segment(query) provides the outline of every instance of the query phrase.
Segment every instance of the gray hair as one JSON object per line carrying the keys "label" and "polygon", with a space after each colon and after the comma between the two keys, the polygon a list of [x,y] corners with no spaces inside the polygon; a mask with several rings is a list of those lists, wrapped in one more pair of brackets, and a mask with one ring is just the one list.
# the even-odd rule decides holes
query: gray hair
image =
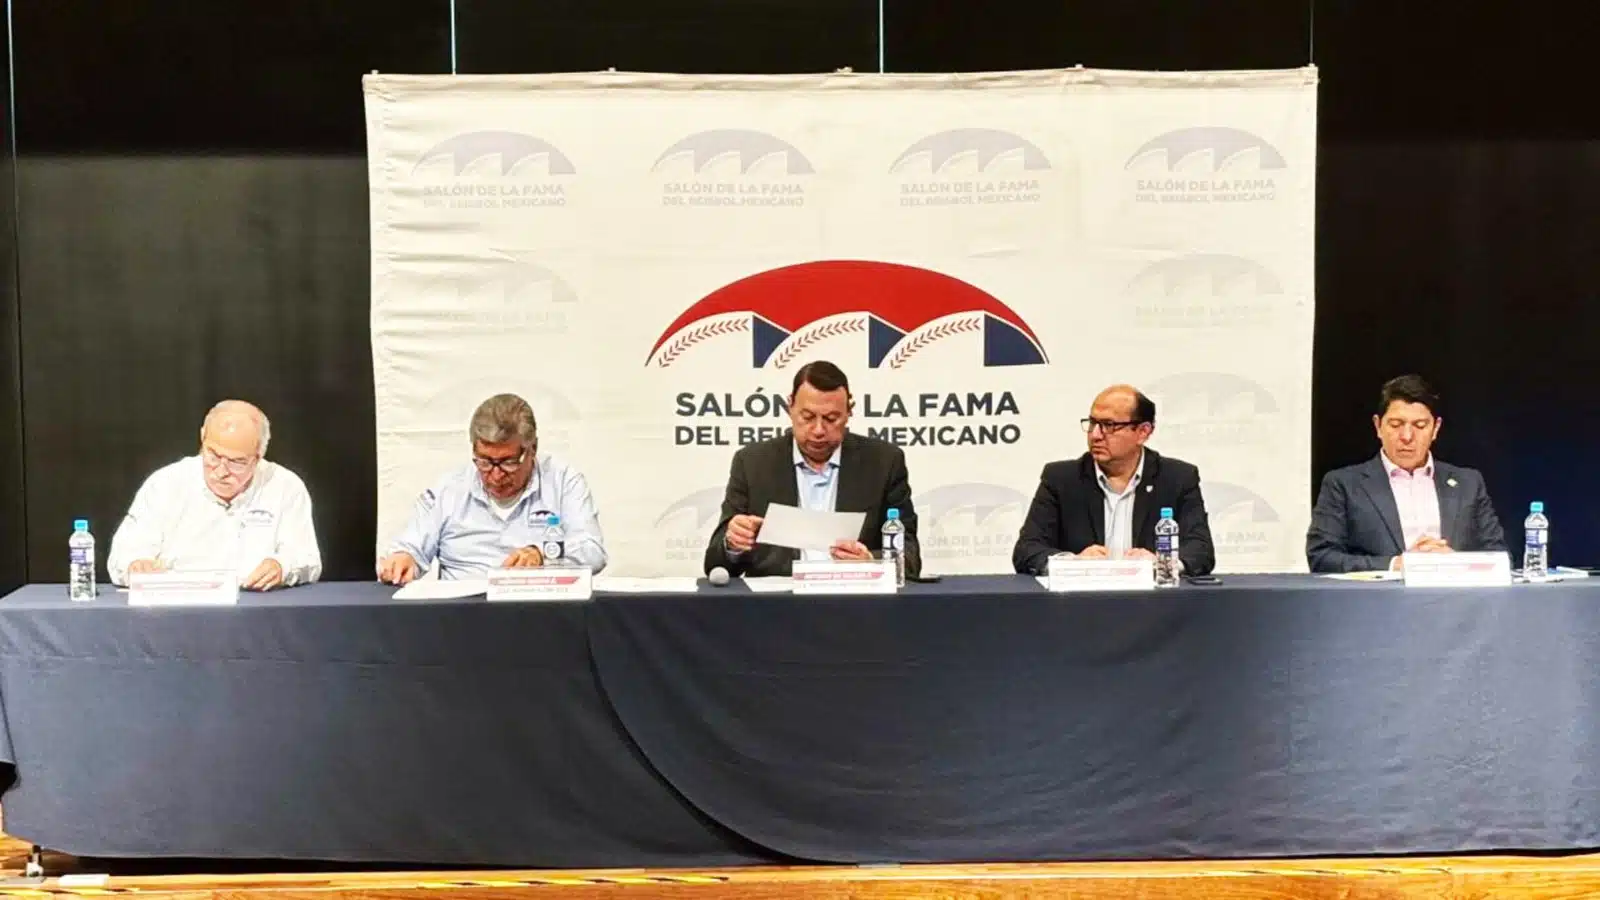
{"label": "gray hair", "polygon": [[536,422],[533,410],[526,400],[515,394],[503,393],[491,397],[481,403],[473,413],[469,428],[469,436],[472,441],[495,444],[517,439],[525,447],[532,446],[536,437]]}
{"label": "gray hair", "polygon": [[270,421],[262,410],[254,405],[245,401],[228,399],[220,401],[209,410],[204,421],[202,432],[208,430],[213,420],[222,416],[244,414],[252,419],[258,430],[259,437],[257,455],[264,458],[270,441]]}

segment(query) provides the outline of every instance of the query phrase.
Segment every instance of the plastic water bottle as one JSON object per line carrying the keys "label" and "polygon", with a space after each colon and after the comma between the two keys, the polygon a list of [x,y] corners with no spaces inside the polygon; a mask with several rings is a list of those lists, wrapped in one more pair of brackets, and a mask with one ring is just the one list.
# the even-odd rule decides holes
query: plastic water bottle
{"label": "plastic water bottle", "polygon": [[1524,554],[1522,567],[1525,579],[1530,582],[1541,582],[1547,579],[1549,562],[1548,555],[1549,521],[1544,512],[1543,502],[1534,501],[1530,505],[1530,512],[1524,522],[1525,536]]}
{"label": "plastic water bottle", "polygon": [[1173,516],[1173,508],[1160,508],[1160,517],[1155,527],[1156,541],[1156,557],[1154,569],[1156,587],[1175,587],[1179,585],[1179,527]]}
{"label": "plastic water bottle", "polygon": [[905,585],[905,526],[901,520],[899,508],[889,508],[886,513],[886,518],[881,531],[881,559],[894,561],[896,583],[899,588]]}
{"label": "plastic water bottle", "polygon": [[544,565],[562,565],[565,560],[564,546],[565,542],[564,528],[558,515],[550,515],[547,520],[541,544],[541,550]]}
{"label": "plastic water bottle", "polygon": [[88,520],[76,519],[73,523],[73,531],[69,539],[69,596],[72,601],[93,601],[97,596],[95,539],[88,529]]}

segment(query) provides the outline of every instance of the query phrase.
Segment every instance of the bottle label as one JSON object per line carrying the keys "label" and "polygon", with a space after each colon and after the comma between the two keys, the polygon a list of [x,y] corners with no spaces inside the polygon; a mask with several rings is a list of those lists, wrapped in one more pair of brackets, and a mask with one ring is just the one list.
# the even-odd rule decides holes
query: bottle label
{"label": "bottle label", "polygon": [[1158,535],[1156,539],[1157,547],[1156,553],[1161,554],[1176,552],[1177,548],[1177,535]]}
{"label": "bottle label", "polygon": [[542,543],[541,551],[544,558],[547,562],[549,561],[562,559],[564,555],[564,541],[546,541]]}
{"label": "bottle label", "polygon": [[1530,528],[1525,530],[1525,546],[1532,547],[1544,547],[1547,543],[1548,537],[1548,533],[1546,529]]}
{"label": "bottle label", "polygon": [[904,548],[904,533],[892,534],[884,535],[883,540],[884,549],[895,552],[903,552]]}
{"label": "bottle label", "polygon": [[82,547],[69,548],[70,561],[72,565],[92,565],[91,549]]}

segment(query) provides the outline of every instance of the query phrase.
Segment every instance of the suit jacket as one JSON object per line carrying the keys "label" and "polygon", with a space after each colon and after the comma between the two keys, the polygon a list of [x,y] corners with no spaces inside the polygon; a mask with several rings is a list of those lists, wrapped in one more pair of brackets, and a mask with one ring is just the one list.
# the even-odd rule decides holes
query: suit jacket
{"label": "suit jacket", "polygon": [[[732,575],[769,576],[791,574],[798,550],[757,543],[751,550],[736,557],[727,552],[724,540],[728,521],[740,514],[764,516],[770,503],[799,506],[792,434],[787,434],[743,447],[734,455],[719,522],[711,536],[705,553],[704,568],[707,573],[721,565]],[[842,443],[835,506],[836,511],[867,513],[858,540],[875,551],[881,546],[881,531],[888,508],[897,508],[905,528],[906,574],[920,575],[920,548],[917,536],[917,523],[903,450],[888,442],[847,432]]]}
{"label": "suit jacket", "polygon": [[[1059,552],[1077,553],[1090,546],[1106,544],[1105,496],[1097,480],[1097,466],[1088,453],[1078,459],[1053,462],[1043,468],[1039,485],[1013,551],[1013,565],[1018,573],[1044,574],[1050,556]],[[1158,509],[1171,506],[1180,528],[1179,553],[1186,575],[1208,574],[1215,566],[1215,553],[1200,486],[1198,467],[1145,448],[1142,481],[1135,494],[1132,527],[1133,546],[1154,551]]]}
{"label": "suit jacket", "polygon": [[[1313,511],[1305,545],[1311,572],[1330,573],[1388,569],[1392,559],[1406,550],[1397,503],[1382,459],[1378,455],[1365,462],[1331,471],[1324,477]],[[1438,499],[1442,536],[1453,549],[1464,551],[1505,551],[1504,534],[1479,471],[1454,466],[1434,459],[1434,480]]]}

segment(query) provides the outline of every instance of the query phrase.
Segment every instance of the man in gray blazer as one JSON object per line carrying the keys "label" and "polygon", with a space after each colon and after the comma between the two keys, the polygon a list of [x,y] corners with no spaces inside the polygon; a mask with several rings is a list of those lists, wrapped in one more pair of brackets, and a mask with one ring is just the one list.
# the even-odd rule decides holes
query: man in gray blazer
{"label": "man in gray blazer", "polygon": [[1442,425],[1437,394],[1419,375],[1395,377],[1384,385],[1374,426],[1382,448],[1377,458],[1329,472],[1323,479],[1307,536],[1306,552],[1311,572],[1325,573],[1399,569],[1405,552],[1506,551],[1503,532],[1480,472],[1435,460],[1430,451]]}
{"label": "man in gray blazer", "polygon": [[[806,364],[796,373],[789,404],[792,432],[741,448],[734,456],[719,520],[705,550],[704,571],[724,567],[731,575],[770,576],[791,574],[793,561],[808,553],[838,559],[871,559],[876,555],[888,509],[897,509],[905,530],[906,574],[913,577],[920,574],[920,550],[917,538],[917,523],[903,450],[889,442],[846,432],[852,403],[846,375],[832,363],[821,361]],[[774,503],[821,511],[866,512],[858,540],[838,542],[827,551],[800,551],[755,542],[768,506]]]}

